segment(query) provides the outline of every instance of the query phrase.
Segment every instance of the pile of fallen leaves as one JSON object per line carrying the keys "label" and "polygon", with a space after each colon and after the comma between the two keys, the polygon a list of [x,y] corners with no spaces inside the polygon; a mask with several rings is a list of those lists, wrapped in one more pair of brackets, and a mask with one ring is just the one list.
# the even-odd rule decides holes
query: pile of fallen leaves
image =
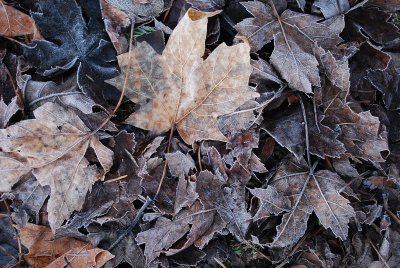
{"label": "pile of fallen leaves", "polygon": [[7,267],[325,267],[398,267],[400,260],[400,2],[396,0],[212,0],[0,0],[0,267]]}

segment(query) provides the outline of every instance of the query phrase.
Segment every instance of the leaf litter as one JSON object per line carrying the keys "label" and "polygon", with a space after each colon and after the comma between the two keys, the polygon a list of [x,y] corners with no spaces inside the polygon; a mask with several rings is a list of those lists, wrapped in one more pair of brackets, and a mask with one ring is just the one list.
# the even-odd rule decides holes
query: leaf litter
{"label": "leaf litter", "polygon": [[218,267],[302,266],[309,267],[394,267],[398,264],[399,228],[400,151],[398,99],[400,46],[399,15],[400,7],[396,1],[329,1],[198,1],[124,0],[13,1],[0,1],[0,80],[0,168],[1,176],[0,265],[6,267]]}

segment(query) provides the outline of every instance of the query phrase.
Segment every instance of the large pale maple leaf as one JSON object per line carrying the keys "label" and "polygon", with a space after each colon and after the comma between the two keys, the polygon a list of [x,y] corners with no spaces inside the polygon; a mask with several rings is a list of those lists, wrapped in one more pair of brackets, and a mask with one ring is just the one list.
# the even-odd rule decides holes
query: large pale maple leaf
{"label": "large pale maple leaf", "polygon": [[226,138],[217,127],[217,116],[232,112],[249,99],[259,96],[247,86],[252,69],[250,63],[250,46],[246,43],[241,43],[231,46],[224,44],[219,45],[204,61],[202,57],[205,52],[205,41],[207,30],[207,18],[216,14],[197,11],[190,9],[181,20],[172,33],[162,55],[157,54],[147,43],[140,43],[131,52],[120,55],[118,59],[122,72],[121,76],[107,81],[120,89],[124,87],[125,74],[128,73],[126,96],[142,106],[125,121],[140,128],[158,133],[162,133],[172,129],[177,129],[184,141],[189,144],[197,140],[217,140],[226,141]]}
{"label": "large pale maple leaf", "polygon": [[[49,223],[53,230],[60,226],[70,215],[75,210],[80,210],[84,202],[86,194],[91,188],[92,184],[111,168],[113,160],[113,152],[103,145],[75,113],[71,110],[67,110],[53,103],[48,102],[34,111],[35,119],[21,121],[5,129],[0,129],[0,169],[1,179],[0,192],[10,191],[12,186],[19,181],[22,176],[30,172],[34,174],[41,185],[49,185],[51,192],[47,207]],[[99,174],[95,165],[89,165],[89,161],[84,157],[89,146],[93,149],[104,170]]]}

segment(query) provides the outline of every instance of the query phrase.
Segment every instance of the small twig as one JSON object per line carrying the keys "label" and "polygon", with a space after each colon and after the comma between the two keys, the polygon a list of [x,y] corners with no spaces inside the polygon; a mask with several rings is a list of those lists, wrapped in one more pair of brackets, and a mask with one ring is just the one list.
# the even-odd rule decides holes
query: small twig
{"label": "small twig", "polygon": [[264,258],[271,262],[272,262],[271,258],[270,258],[263,253],[255,246],[248,241],[246,240],[244,240],[245,244],[249,246],[254,250],[260,255]]}
{"label": "small twig", "polygon": [[314,118],[317,129],[320,134],[321,132],[319,125],[318,117],[317,112],[315,101],[315,98],[313,98],[313,104]]}
{"label": "small twig", "polygon": [[13,80],[13,76],[11,74],[9,70],[5,65],[4,68],[10,80],[15,93],[17,93],[17,89],[15,85]]}
{"label": "small twig", "polygon": [[227,268],[223,263],[223,262],[216,257],[214,257],[214,259],[217,264],[223,268]]}
{"label": "small twig", "polygon": [[33,48],[21,42],[19,42],[19,41],[12,38],[7,37],[5,36],[1,36],[4,38],[10,40],[8,41],[14,42],[24,47],[29,48]]}
{"label": "small twig", "polygon": [[132,221],[129,227],[119,236],[117,240],[115,240],[113,244],[108,248],[108,251],[110,251],[122,241],[133,229],[141,218],[144,213],[144,212],[153,202],[153,200],[151,198],[147,197],[145,202],[140,209],[133,220]]}
{"label": "small twig", "polygon": [[136,161],[130,152],[126,149],[124,149],[126,154],[128,155],[131,161],[132,161],[136,168],[140,168],[139,167]]}
{"label": "small twig", "polygon": [[165,13],[162,19],[162,20],[164,23],[167,18],[169,14],[173,4],[174,0],[172,0],[170,4],[170,6]]}
{"label": "small twig", "polygon": [[[168,161],[166,159],[164,163],[163,171],[159,184],[157,190],[153,199],[154,201],[156,200],[161,189],[162,184],[165,177],[166,176],[167,168]],[[167,149],[167,153],[169,153],[171,145],[172,136],[174,131],[174,124],[171,128],[168,142]]]}
{"label": "small twig", "polygon": [[106,183],[110,183],[121,180],[122,179],[124,179],[128,177],[128,175],[124,175],[119,177],[103,182]]}
{"label": "small twig", "polygon": [[204,170],[202,169],[201,156],[201,144],[200,142],[198,149],[198,159],[199,167],[200,171]]}
{"label": "small twig", "polygon": [[380,261],[383,262],[383,263],[387,268],[391,268],[390,267],[387,263],[386,261],[380,253],[379,251],[369,237],[368,233],[367,236],[368,241],[372,247],[376,252],[379,257]]}
{"label": "small twig", "polygon": [[86,248],[91,244],[87,244],[85,245],[84,245],[80,248],[78,252],[72,255],[71,259],[68,260],[67,256],[64,256],[64,260],[67,266],[72,267],[73,267],[71,262],[77,257],[78,257],[80,253],[84,250],[88,250]]}
{"label": "small twig", "polygon": [[81,92],[76,91],[72,92],[68,92],[56,93],[41,97],[34,100],[29,103],[28,106],[31,106],[35,104],[40,101],[55,97],[62,96],[72,95],[79,94],[84,94]]}
{"label": "small twig", "polygon": [[[122,241],[122,239],[131,232],[141,218],[144,213],[145,209],[148,207],[156,200],[161,189],[162,183],[166,175],[167,165],[167,161],[165,160],[164,164],[163,173],[161,178],[156,192],[153,198],[151,198],[148,196],[146,197],[146,201],[138,212],[128,228],[120,235],[117,239],[108,249],[109,251],[111,250]],[[169,152],[170,148],[172,135],[174,130],[172,126],[167,149],[167,153]],[[132,155],[128,152],[127,150],[128,155]]]}
{"label": "small twig", "polygon": [[300,103],[302,111],[304,123],[305,135],[306,151],[308,164],[310,171],[310,176],[312,173],[312,171],[310,153],[309,136],[307,119],[305,107],[301,96],[299,94]]}

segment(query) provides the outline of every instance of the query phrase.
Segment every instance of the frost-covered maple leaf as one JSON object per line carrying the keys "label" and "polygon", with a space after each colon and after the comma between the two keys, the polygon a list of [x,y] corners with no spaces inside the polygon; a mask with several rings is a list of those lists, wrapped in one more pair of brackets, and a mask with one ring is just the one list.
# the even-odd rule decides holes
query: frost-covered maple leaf
{"label": "frost-covered maple leaf", "polygon": [[226,138],[217,127],[217,116],[232,112],[245,102],[259,95],[248,88],[248,82],[252,69],[250,63],[250,47],[246,42],[230,46],[221,43],[204,61],[202,58],[205,52],[205,41],[207,30],[207,18],[215,14],[202,12],[190,9],[176,27],[171,35],[162,55],[158,55],[147,43],[141,43],[131,51],[131,58],[128,53],[119,56],[118,60],[122,71],[121,76],[108,81],[119,89],[123,89],[126,72],[128,72],[128,78],[126,96],[136,103],[141,105],[140,109],[131,115],[126,122],[140,128],[160,133],[176,128],[185,142],[190,144],[197,140],[217,140],[226,141]]}
{"label": "frost-covered maple leaf", "polygon": [[[70,215],[73,211],[81,209],[87,192],[91,189],[92,184],[100,178],[104,173],[109,171],[112,165],[113,152],[103,145],[75,113],[71,110],[67,110],[53,103],[48,102],[34,111],[35,119],[24,120],[0,131],[0,173],[2,174],[0,186],[0,192],[10,191],[12,186],[20,180],[23,175],[32,172],[42,186],[49,185],[51,192],[47,207],[49,223],[53,230],[60,226]],[[89,146],[93,149],[104,170],[100,175],[95,165],[89,165],[89,161],[84,157]]]}

